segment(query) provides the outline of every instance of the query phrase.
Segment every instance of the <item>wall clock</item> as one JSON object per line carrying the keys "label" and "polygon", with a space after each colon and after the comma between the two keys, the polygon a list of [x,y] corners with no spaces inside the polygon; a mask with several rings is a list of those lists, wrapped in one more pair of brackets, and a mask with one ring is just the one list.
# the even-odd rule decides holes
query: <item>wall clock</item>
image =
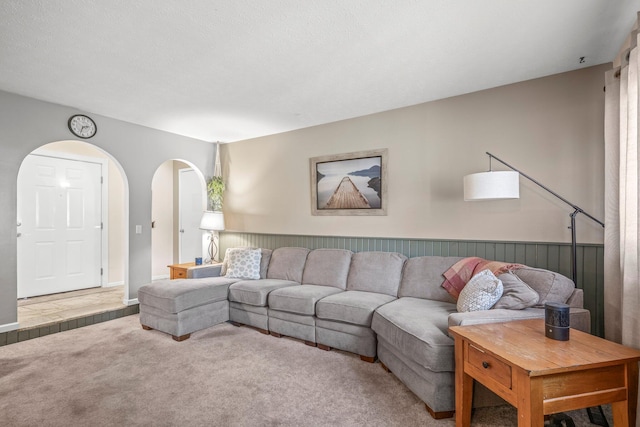
{"label": "wall clock", "polygon": [[76,114],[70,117],[68,121],[68,126],[71,132],[75,135],[81,138],[86,139],[93,137],[97,131],[97,127],[94,121],[89,117],[85,115]]}

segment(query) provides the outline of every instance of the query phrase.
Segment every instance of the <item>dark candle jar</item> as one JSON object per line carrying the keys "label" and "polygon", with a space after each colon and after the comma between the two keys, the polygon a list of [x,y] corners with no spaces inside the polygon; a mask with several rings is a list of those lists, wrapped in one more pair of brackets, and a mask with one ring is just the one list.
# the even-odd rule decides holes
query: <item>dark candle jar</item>
{"label": "dark candle jar", "polygon": [[570,306],[566,304],[549,302],[545,304],[545,333],[546,337],[556,340],[565,341],[569,340],[570,322]]}

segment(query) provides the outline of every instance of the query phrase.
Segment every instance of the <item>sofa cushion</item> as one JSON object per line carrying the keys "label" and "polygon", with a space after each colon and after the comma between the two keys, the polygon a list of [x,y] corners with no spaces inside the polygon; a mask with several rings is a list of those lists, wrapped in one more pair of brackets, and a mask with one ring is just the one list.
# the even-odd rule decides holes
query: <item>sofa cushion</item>
{"label": "sofa cushion", "polygon": [[535,290],[522,281],[519,277],[512,273],[505,273],[498,276],[498,278],[503,282],[503,294],[492,308],[495,309],[506,309],[519,310],[533,306],[537,304],[539,300],[539,296]]}
{"label": "sofa cushion", "polygon": [[459,295],[457,302],[457,311],[462,312],[489,310],[495,304],[502,295],[503,291],[503,287],[502,282],[488,269],[480,272],[473,276],[462,290]]}
{"label": "sofa cushion", "polygon": [[256,306],[260,306],[262,307],[267,306],[268,296],[271,291],[281,288],[291,286],[299,286],[299,283],[292,281],[273,279],[260,279],[258,280],[242,280],[235,283],[229,287],[229,301]]}
{"label": "sofa cushion", "polygon": [[316,307],[316,317],[324,319],[338,321],[370,327],[374,311],[379,307],[396,299],[395,297],[389,295],[377,293],[358,291],[345,291],[324,298],[317,302]]}
{"label": "sofa cushion", "polygon": [[271,258],[267,272],[267,279],[276,279],[292,281],[302,283],[302,277],[306,259],[310,250],[306,248],[290,247],[282,247],[274,250],[271,255]]}
{"label": "sofa cushion", "polygon": [[306,285],[292,286],[275,290],[270,293],[268,299],[268,304],[271,309],[306,315],[314,315],[316,304],[319,300],[333,294],[343,292],[341,289],[327,286],[315,285]]}
{"label": "sofa cushion", "polygon": [[302,284],[329,286],[345,290],[353,251],[341,249],[317,249],[310,252],[307,257],[302,280]]}
{"label": "sofa cushion", "polygon": [[399,253],[387,252],[360,252],[353,255],[347,281],[347,290],[354,291],[365,291],[378,293],[396,297],[402,274],[403,265],[407,257]]}
{"label": "sofa cushion", "polygon": [[[261,248],[261,257],[260,278],[264,279],[266,276],[272,252],[272,250],[270,249]],[[228,264],[229,254],[232,251],[236,250],[247,249],[248,248],[239,248],[230,248],[226,249],[224,258],[223,259],[220,270],[220,276],[225,276]],[[256,249],[254,248],[249,248],[250,249]]]}
{"label": "sofa cushion", "polygon": [[573,293],[575,288],[573,281],[566,277],[558,273],[543,269],[527,267],[511,271],[539,294],[538,306],[543,306],[546,302],[565,303]]}
{"label": "sofa cushion", "polygon": [[441,285],[444,279],[443,274],[446,271],[457,262],[463,259],[462,257],[423,256],[408,259],[405,264],[401,283],[398,292],[398,297],[412,297],[447,302],[455,303],[455,300]]}
{"label": "sofa cushion", "polygon": [[260,279],[261,255],[261,249],[255,249],[247,248],[245,249],[231,251],[228,255],[227,267],[225,277],[229,278],[250,279]]}
{"label": "sofa cushion", "polygon": [[138,291],[138,299],[141,305],[145,305],[154,307],[165,312],[175,314],[187,309],[227,299],[229,285],[238,281],[238,279],[230,279],[222,277],[213,277],[209,278],[166,280],[156,282],[142,286]]}
{"label": "sofa cushion", "polygon": [[456,304],[410,297],[405,297],[389,303],[377,309],[373,317],[371,327],[377,334],[406,357],[423,367],[432,371],[441,372],[454,372],[454,340],[448,336],[448,315],[456,312]]}

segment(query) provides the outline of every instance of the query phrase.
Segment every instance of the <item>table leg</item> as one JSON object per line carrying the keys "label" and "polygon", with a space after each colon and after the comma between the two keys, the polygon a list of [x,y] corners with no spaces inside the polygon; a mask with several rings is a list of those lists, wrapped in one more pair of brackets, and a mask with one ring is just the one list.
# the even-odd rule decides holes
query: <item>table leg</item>
{"label": "table leg", "polygon": [[516,373],[517,403],[518,427],[539,427],[544,425],[543,400],[543,377],[536,377],[532,378],[524,371],[518,370]]}
{"label": "table leg", "polygon": [[470,426],[471,418],[471,412],[473,392],[473,378],[464,372],[464,343],[463,339],[456,337],[455,340],[455,379],[456,423],[456,427],[466,427]]}
{"label": "table leg", "polygon": [[629,423],[629,401],[625,400],[611,403],[613,419],[613,423],[616,427],[620,426],[627,427],[633,425]]}
{"label": "table leg", "polygon": [[637,419],[638,388],[639,372],[639,367],[638,362],[629,362],[626,367],[627,375],[628,403],[629,425],[636,425]]}
{"label": "table leg", "polygon": [[612,407],[614,426],[634,426],[636,421],[636,414],[638,394],[638,364],[634,362],[626,364],[627,400],[623,401],[613,402]]}

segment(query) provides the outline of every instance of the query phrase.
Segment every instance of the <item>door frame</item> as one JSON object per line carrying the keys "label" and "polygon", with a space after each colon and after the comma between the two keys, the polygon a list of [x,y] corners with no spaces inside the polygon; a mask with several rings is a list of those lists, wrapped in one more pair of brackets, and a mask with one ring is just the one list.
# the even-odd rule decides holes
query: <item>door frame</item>
{"label": "door frame", "polygon": [[[34,155],[53,158],[90,163],[95,163],[101,165],[101,193],[100,197],[101,203],[101,221],[102,225],[101,236],[101,245],[100,249],[101,257],[101,264],[100,287],[108,287],[108,282],[107,278],[109,269],[108,268],[108,162],[106,158],[93,157],[74,154],[61,151],[57,151],[38,148],[34,150],[27,155]],[[19,193],[16,197],[21,197]]]}
{"label": "door frame", "polygon": [[[180,229],[182,225],[182,208],[180,202],[180,191],[182,178],[182,174],[188,172],[193,172],[200,183],[202,187],[202,178],[201,174],[198,169],[189,163],[182,162],[190,166],[187,168],[182,168],[178,169],[178,180],[177,191],[178,195],[177,200],[177,206],[178,216],[177,220],[178,230],[178,260],[182,260],[182,238],[184,233],[180,233]],[[205,191],[202,192],[202,198],[203,210],[207,209],[206,183],[205,186],[200,188]],[[203,251],[201,248],[201,252],[200,256],[202,256]],[[202,242],[202,236],[201,239]]]}

